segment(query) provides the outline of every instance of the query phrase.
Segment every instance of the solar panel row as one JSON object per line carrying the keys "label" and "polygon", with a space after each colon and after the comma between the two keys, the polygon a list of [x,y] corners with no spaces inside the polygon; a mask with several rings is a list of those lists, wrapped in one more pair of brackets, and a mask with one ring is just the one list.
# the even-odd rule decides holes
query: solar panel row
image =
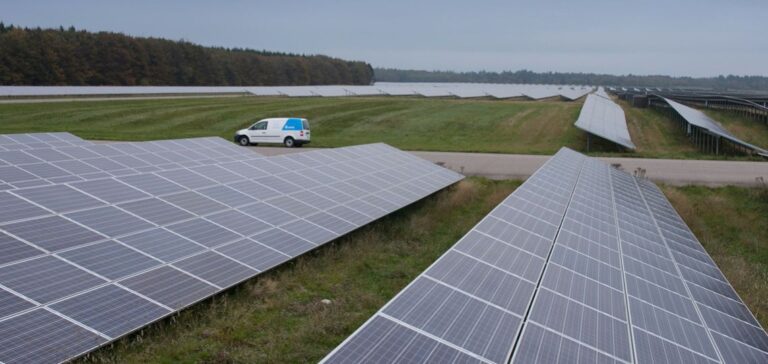
{"label": "solar panel row", "polygon": [[443,362],[532,363],[570,362],[737,363],[763,363],[768,361],[768,336],[656,185],[564,148],[487,216],[463,238],[336,349],[325,358],[326,363],[377,362],[424,362],[438,359]]}
{"label": "solar panel row", "polygon": [[606,89],[601,86],[601,87],[598,87],[596,91],[593,93],[596,95],[607,99],[611,99],[610,95],[604,90]]}
{"label": "solar panel row", "polygon": [[[382,144],[377,144],[266,158],[240,159],[237,166],[217,163],[115,175],[35,187],[16,187],[0,192],[0,202],[13,208],[0,214],[0,321],[0,362],[57,362],[75,357],[295,257],[460,180],[462,176]],[[211,141],[190,140],[172,142],[176,144],[206,144]]]}
{"label": "solar panel row", "polygon": [[759,154],[768,156],[768,150],[749,143],[736,137],[714,120],[701,111],[695,109],[666,98],[661,97],[665,102],[689,124],[705,130],[709,133],[726,139],[736,144],[759,153]]}
{"label": "solar panel row", "polygon": [[[450,351],[455,355],[440,362],[506,362],[521,327],[556,233],[567,207],[582,161],[574,152],[561,151],[479,223],[443,256],[389,303],[372,319],[327,357],[326,361],[334,363],[375,362],[374,357],[390,358],[394,362],[422,362],[436,360],[430,353]],[[394,337],[381,337],[379,332],[385,323],[393,327],[401,326],[413,332],[413,336],[434,343],[430,346],[441,350],[428,350],[415,360],[397,355],[412,341],[401,343]]]}
{"label": "solar panel row", "polygon": [[324,97],[384,95],[397,96],[449,97],[470,98],[488,97],[501,99],[519,97],[534,99],[550,98],[559,96],[567,99],[574,100],[582,97],[593,90],[591,87],[581,86],[557,85],[496,84],[456,83],[401,83],[379,82],[372,86],[301,86],[279,87],[250,87],[246,89],[251,93],[262,96],[276,96],[303,97],[320,96]]}
{"label": "solar panel row", "polygon": [[24,149],[46,148],[85,145],[92,144],[89,142],[81,139],[69,133],[61,132],[54,132],[52,133],[36,133],[0,135],[0,151],[8,151]]}
{"label": "solar panel row", "polygon": [[18,188],[87,180],[115,176],[123,176],[145,172],[184,168],[200,168],[204,165],[230,163],[226,166],[237,166],[236,162],[244,160],[259,158],[259,155],[217,138],[195,138],[183,140],[104,144],[94,144],[83,142],[76,145],[56,147],[44,146],[29,147],[31,143],[19,144],[27,147],[12,150],[0,151],[0,189]]}
{"label": "solar panel row", "polygon": [[596,135],[620,145],[628,149],[634,150],[635,146],[632,141],[628,130],[625,115],[622,108],[608,97],[598,96],[594,94],[588,95],[577,120],[575,126],[591,134]]}
{"label": "solar panel row", "polygon": [[523,97],[534,99],[561,97],[572,100],[580,98],[592,91],[593,87],[566,85],[507,84],[443,83],[396,83],[380,82],[370,86],[340,85],[316,86],[264,86],[242,87],[185,87],[163,86],[32,86],[0,86],[0,96],[56,96],[79,95],[122,95],[203,94],[222,93],[241,94],[248,93],[258,96],[323,97],[364,96],[386,95],[395,96],[452,97],[466,98],[483,97],[503,98]]}

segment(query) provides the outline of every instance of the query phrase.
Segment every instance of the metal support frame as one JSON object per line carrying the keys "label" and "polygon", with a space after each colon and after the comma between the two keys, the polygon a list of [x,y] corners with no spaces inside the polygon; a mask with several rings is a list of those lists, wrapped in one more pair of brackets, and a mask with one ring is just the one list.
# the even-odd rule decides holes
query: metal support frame
{"label": "metal support frame", "polygon": [[720,137],[718,136],[716,136],[716,155],[719,155],[720,147]]}

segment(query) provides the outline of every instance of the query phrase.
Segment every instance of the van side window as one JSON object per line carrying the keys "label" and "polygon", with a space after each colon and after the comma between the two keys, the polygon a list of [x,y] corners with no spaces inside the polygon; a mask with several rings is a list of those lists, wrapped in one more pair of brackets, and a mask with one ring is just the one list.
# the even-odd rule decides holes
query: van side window
{"label": "van side window", "polygon": [[251,129],[254,130],[266,130],[268,122],[267,121],[263,121],[254,125]]}

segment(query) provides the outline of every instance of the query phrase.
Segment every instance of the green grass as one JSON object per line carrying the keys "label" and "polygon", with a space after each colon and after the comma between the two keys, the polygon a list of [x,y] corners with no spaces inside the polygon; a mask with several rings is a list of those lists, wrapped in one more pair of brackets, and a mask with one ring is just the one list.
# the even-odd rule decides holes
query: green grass
{"label": "green grass", "polygon": [[145,140],[217,135],[230,140],[234,132],[261,118],[279,116],[307,117],[312,123],[312,147],[334,147],[375,142],[385,142],[402,149],[425,150],[552,154],[562,146],[579,147],[583,134],[572,126],[578,115],[581,104],[556,101],[531,102],[519,101],[464,100],[382,97],[354,98],[281,98],[230,97],[182,99],[91,101],[23,104],[0,104],[0,133],[44,131],[68,131],[85,138],[112,140]]}
{"label": "green grass", "polygon": [[[695,159],[730,159],[763,160],[760,158],[735,155],[717,155],[703,153],[685,136],[685,132],[680,128],[678,123],[673,121],[669,110],[653,108],[639,108],[633,107],[625,100],[614,100],[624,109],[630,134],[638,149],[632,153],[625,153],[624,156],[635,157],[660,158]],[[702,110],[719,122],[735,136],[758,146],[768,147],[768,125],[732,112],[716,110]],[[607,147],[597,147],[592,155],[621,156],[615,153],[610,153],[610,142]]]}
{"label": "green grass", "polygon": [[[400,149],[413,150],[534,154],[554,154],[562,145],[586,153],[587,135],[573,126],[583,103],[556,101],[520,101],[437,99],[404,97],[291,98],[290,97],[230,97],[56,102],[20,104],[0,104],[0,133],[47,131],[69,131],[83,138],[110,140],[149,140],[204,136],[220,136],[229,140],[234,132],[261,118],[279,116],[296,116],[310,118],[312,125],[312,147],[335,147],[383,141]],[[619,100],[626,113],[630,134],[638,149],[634,152],[623,152],[614,144],[594,136],[589,154],[603,156],[700,159],[749,159],[737,156],[716,156],[698,151],[666,112],[651,108],[634,108]],[[736,135],[759,145],[768,146],[768,126],[728,113],[714,115]]]}
{"label": "green grass", "polygon": [[747,305],[764,327],[768,327],[768,187],[752,188],[724,187],[720,188],[694,187],[677,187],[663,186],[664,192]]}
{"label": "green grass", "polygon": [[730,111],[723,110],[701,109],[706,114],[723,125],[726,129],[736,136],[745,141],[764,148],[768,148],[768,125],[763,121],[759,121],[756,119]]}
{"label": "green grass", "polygon": [[663,110],[652,108],[638,108],[630,106],[625,100],[615,100],[624,110],[630,135],[637,148],[636,152],[631,154],[638,157],[686,158],[702,158],[702,153],[686,138],[684,133],[671,118],[669,114]]}
{"label": "green grass", "polygon": [[[92,354],[80,362],[133,363],[157,362],[162,363],[226,363],[231,362],[254,363],[295,363],[316,362],[329,352],[432,263],[515,188],[520,182],[493,181],[477,178],[470,178],[424,200],[369,225],[317,250],[182,312],[173,318],[151,326],[142,332]],[[320,302],[329,298],[333,303],[326,305]]]}

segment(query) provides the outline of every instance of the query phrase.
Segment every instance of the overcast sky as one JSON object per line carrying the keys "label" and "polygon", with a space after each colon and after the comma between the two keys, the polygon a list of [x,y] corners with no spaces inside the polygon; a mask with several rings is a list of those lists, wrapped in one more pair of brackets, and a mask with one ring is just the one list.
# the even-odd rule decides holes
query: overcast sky
{"label": "overcast sky", "polygon": [[484,70],[493,71],[528,69],[535,71],[591,72],[617,74],[666,74],[678,76],[710,76],[722,74],[768,75],[768,0],[655,0],[633,1],[618,0],[440,1],[401,0],[277,1],[126,0],[122,1],[94,0],[0,0],[0,21],[17,25],[51,27],[74,25],[78,29],[115,31],[134,35],[186,40],[204,45],[249,48],[301,53],[323,54],[349,59],[366,61],[377,67],[466,71]]}

